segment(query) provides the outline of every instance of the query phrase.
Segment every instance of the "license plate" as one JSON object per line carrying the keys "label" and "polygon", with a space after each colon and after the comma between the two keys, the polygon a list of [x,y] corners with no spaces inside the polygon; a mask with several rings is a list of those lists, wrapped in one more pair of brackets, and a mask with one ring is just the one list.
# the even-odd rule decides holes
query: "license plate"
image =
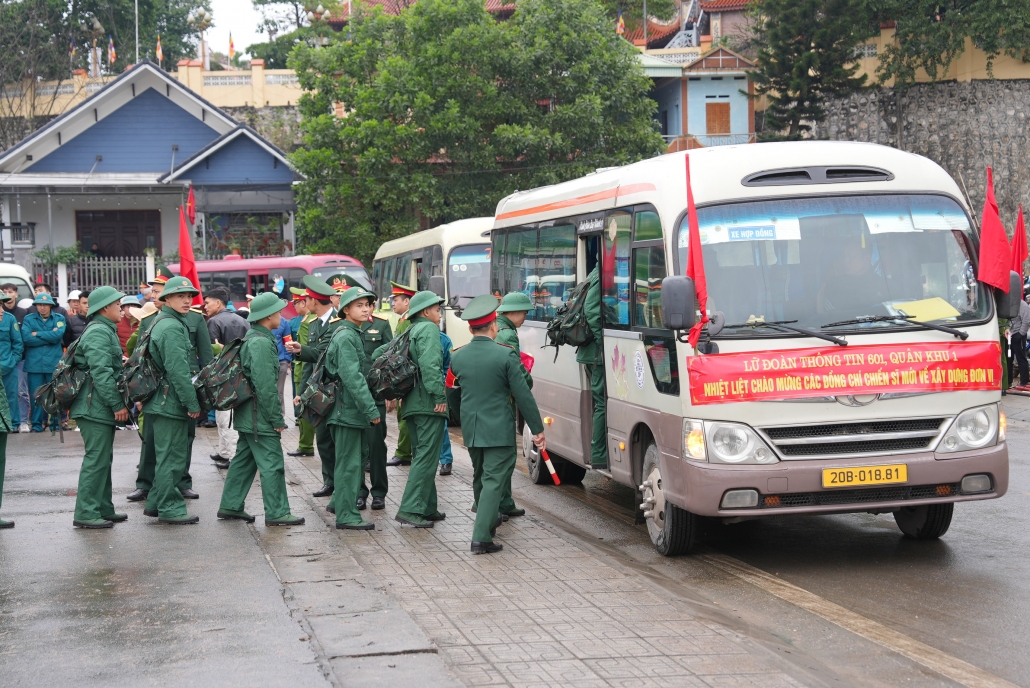
{"label": "license plate", "polygon": [[822,470],[822,482],[824,488],[902,483],[907,482],[907,465],[903,464],[894,465],[862,466],[843,468],[831,468]]}

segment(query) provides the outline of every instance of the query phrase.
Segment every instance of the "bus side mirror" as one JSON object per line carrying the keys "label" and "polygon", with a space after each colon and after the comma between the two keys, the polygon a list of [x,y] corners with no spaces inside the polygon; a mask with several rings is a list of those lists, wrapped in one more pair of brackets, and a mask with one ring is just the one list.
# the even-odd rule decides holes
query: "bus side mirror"
{"label": "bus side mirror", "polygon": [[1022,298],[1022,281],[1019,273],[1010,270],[1010,288],[1007,294],[999,290],[995,290],[995,297],[997,312],[999,318],[1011,319],[1017,316],[1019,311],[1019,305]]}
{"label": "bus side mirror", "polygon": [[662,301],[663,323],[666,329],[679,330],[689,330],[695,323],[695,302],[696,298],[694,280],[684,276],[668,276],[662,280]]}
{"label": "bus side mirror", "polygon": [[445,298],[445,278],[441,275],[434,275],[429,277],[428,286],[428,290],[434,293],[441,298]]}

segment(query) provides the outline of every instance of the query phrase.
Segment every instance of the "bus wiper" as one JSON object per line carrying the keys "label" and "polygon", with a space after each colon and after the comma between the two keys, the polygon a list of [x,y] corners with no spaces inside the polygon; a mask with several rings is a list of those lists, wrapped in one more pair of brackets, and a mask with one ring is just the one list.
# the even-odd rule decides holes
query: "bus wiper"
{"label": "bus wiper", "polygon": [[966,340],[969,336],[967,332],[953,328],[920,321],[913,320],[914,316],[869,315],[832,323],[820,326],[824,328],[842,326],[866,323],[882,322],[909,325],[916,325],[928,329],[939,331],[950,334],[962,340]]}
{"label": "bus wiper", "polygon": [[840,346],[847,346],[848,344],[845,340],[820,332],[792,326],[798,320],[778,321],[766,321],[757,320],[739,324],[725,325],[723,329],[734,328],[750,328],[767,327],[778,330],[798,333],[831,342]]}

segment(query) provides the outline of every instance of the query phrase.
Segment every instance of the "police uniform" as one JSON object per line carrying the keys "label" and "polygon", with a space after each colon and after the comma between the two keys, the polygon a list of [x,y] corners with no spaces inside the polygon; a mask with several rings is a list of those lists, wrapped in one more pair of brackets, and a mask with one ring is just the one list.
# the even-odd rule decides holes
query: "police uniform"
{"label": "police uniform", "polygon": [[[398,428],[398,439],[394,457],[388,461],[386,465],[395,466],[410,465],[412,458],[412,449],[409,431],[407,423],[403,416],[400,401],[397,406]],[[408,286],[399,284],[391,281],[391,295],[405,295],[410,298],[414,296],[416,291]],[[395,329],[395,336],[401,335],[411,324],[407,317],[412,312],[410,308],[404,315],[399,317]]]}
{"label": "police uniform", "polygon": [[73,523],[75,527],[88,529],[109,528],[115,523],[127,520],[127,515],[116,513],[112,499],[112,480],[113,446],[117,422],[114,414],[125,409],[125,402],[117,388],[117,380],[122,370],[122,352],[117,332],[117,322],[98,314],[102,309],[120,300],[125,295],[106,284],[90,293],[88,316],[88,324],[78,339],[74,356],[76,368],[89,372],[70,408],[70,416],[75,420],[82,437],[85,450],[79,477]]}
{"label": "police uniform", "polygon": [[[314,456],[314,446],[315,428],[308,421],[298,417],[295,409],[299,434],[297,450],[287,453],[292,456]],[[311,312],[302,317],[298,316],[291,321],[294,341],[302,345],[307,345],[310,325],[316,318]],[[301,383],[305,366],[302,361],[294,360],[293,377],[295,392],[295,396],[299,396],[303,391]],[[294,302],[303,301],[305,290],[291,287],[290,291]]]}
{"label": "police uniform", "polygon": [[[326,372],[338,380],[336,399],[332,411],[319,427],[327,426],[333,436],[336,451],[335,472],[335,491],[333,499],[337,529],[362,530],[374,530],[374,524],[363,521],[357,507],[359,493],[363,485],[363,447],[367,447],[366,430],[376,419],[382,424],[381,415],[369,390],[366,378],[370,367],[369,358],[365,352],[361,328],[350,320],[342,319],[330,343],[325,361]],[[374,298],[374,295],[360,287],[352,287],[340,295],[341,308],[359,299]]]}
{"label": "police uniform", "polygon": [[[188,516],[183,495],[178,486],[188,466],[190,455],[190,441],[189,426],[196,423],[189,413],[199,413],[201,409],[191,380],[195,365],[192,361],[193,352],[189,339],[187,316],[165,305],[151,326],[148,353],[162,382],[157,392],[143,404],[148,424],[152,427],[156,459],[153,486],[148,495],[145,515],[158,517],[161,523],[170,524],[196,523],[200,518]],[[163,303],[170,296],[177,294],[195,295],[199,294],[186,277],[174,277],[168,281],[160,298]]]}
{"label": "police uniform", "polygon": [[[31,404],[32,432],[42,432],[48,417],[43,408],[36,403],[34,391],[51,380],[55,369],[62,356],[62,343],[67,323],[64,315],[55,311],[56,305],[50,294],[43,292],[35,296],[34,305],[51,305],[51,311],[48,317],[44,319],[37,310],[26,315],[21,332],[25,349],[25,360],[24,369],[27,374]],[[50,422],[54,425],[60,420],[54,417]]]}
{"label": "police uniform", "polygon": [[[19,383],[18,365],[23,359],[24,346],[21,330],[17,317],[6,308],[0,307],[0,350],[0,373],[5,390],[10,411],[13,431],[17,433],[21,420],[18,397]],[[0,292],[0,301],[9,301],[13,298]]]}
{"label": "police uniform", "polygon": [[233,425],[239,436],[236,452],[229,465],[217,518],[253,522],[255,518],[244,511],[244,503],[256,473],[260,472],[266,526],[304,525],[305,519],[291,515],[288,500],[280,430],[287,427],[278,393],[279,360],[275,334],[257,322],[279,313],[287,304],[274,293],[266,292],[253,299],[248,320],[253,325],[242,341],[240,360],[244,375],[251,385],[253,397],[234,409]]}
{"label": "police uniform", "polygon": [[[331,308],[326,316],[318,318],[311,322],[308,333],[308,344],[302,344],[300,353],[295,355],[296,359],[306,364],[303,371],[300,390],[305,390],[314,367],[322,353],[327,350],[333,334],[339,326],[340,320],[335,317],[335,313]],[[315,438],[322,467],[323,487],[313,496],[330,496],[334,489],[335,459],[336,450],[331,433],[326,423],[321,423],[315,430]],[[310,275],[304,277],[303,282],[309,296],[322,300],[328,300],[337,293],[333,288],[317,277]]]}
{"label": "police uniform", "polygon": [[[476,554],[497,551],[502,547],[493,544],[493,531],[499,521],[502,499],[516,461],[515,416],[512,398],[534,435],[543,433],[543,424],[535,401],[526,382],[525,372],[518,354],[513,348],[496,342],[487,336],[476,335],[469,344],[456,350],[452,356],[451,369],[462,392],[461,428],[465,445],[468,449],[474,468],[473,494],[479,506],[472,538],[472,552]],[[489,325],[496,317],[497,297],[485,294],[472,300],[460,316],[474,327]]]}

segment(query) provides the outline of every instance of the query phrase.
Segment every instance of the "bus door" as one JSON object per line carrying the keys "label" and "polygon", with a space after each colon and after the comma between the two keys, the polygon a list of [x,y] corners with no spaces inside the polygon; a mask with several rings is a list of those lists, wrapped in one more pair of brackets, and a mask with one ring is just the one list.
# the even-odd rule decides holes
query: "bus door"
{"label": "bus door", "polygon": [[[605,247],[603,225],[605,217],[603,213],[597,213],[577,219],[577,230],[580,246],[580,263],[583,267],[583,273],[577,276],[577,282],[581,282],[587,278],[595,268],[601,271],[602,291],[602,312],[604,291],[603,286],[605,275],[602,267]],[[593,401],[590,376],[585,365],[579,364],[581,392],[579,415],[581,422],[582,461],[583,465],[606,470],[608,465],[605,459],[592,456],[591,449],[593,430]],[[597,345],[603,348],[603,339]]]}

